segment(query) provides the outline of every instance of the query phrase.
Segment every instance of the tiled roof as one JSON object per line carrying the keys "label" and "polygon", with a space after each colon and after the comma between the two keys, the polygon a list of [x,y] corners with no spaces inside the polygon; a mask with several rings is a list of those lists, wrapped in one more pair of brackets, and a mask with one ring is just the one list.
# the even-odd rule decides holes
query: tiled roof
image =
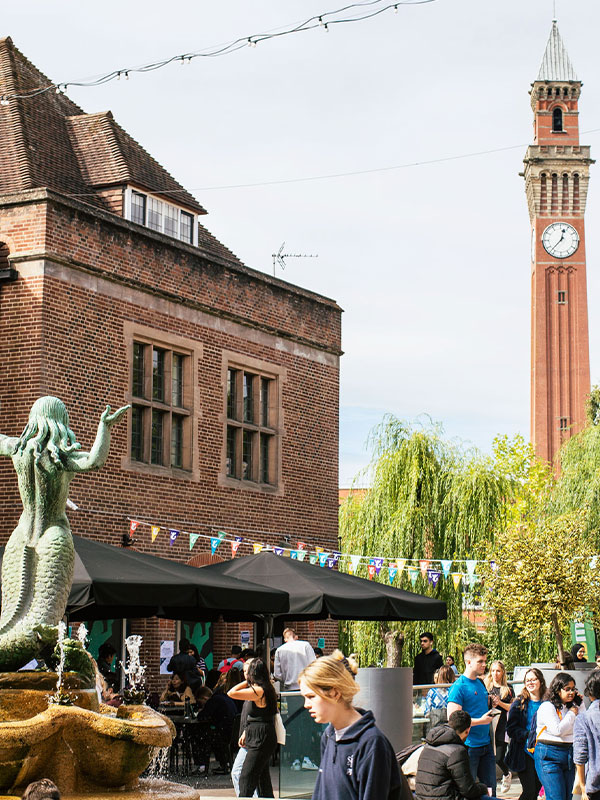
{"label": "tiled roof", "polygon": [[578,79],[559,32],[557,21],[553,19],[552,27],[537,79],[539,81],[578,81]]}
{"label": "tiled roof", "polygon": [[[24,189],[47,187],[63,193],[76,195],[85,201],[104,206],[104,201],[92,191],[99,186],[132,183],[152,193],[160,194],[201,215],[207,212],[173,177],[115,122],[111,113],[86,114],[63,94],[49,91],[34,97],[11,99],[8,105],[0,105],[0,193],[17,192]],[[10,37],[0,39],[0,95],[21,95],[52,84],[14,45]]]}

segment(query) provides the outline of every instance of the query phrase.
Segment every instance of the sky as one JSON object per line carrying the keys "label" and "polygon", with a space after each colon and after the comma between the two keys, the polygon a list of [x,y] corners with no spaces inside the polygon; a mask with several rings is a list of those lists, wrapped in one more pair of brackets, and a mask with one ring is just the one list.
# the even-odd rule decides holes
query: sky
{"label": "sky", "polygon": [[[69,88],[67,94],[88,113],[110,109],[119,123],[196,196],[209,213],[202,223],[250,267],[273,274],[272,256],[285,241],[285,252],[319,256],[288,259],[278,277],[337,300],[343,312],[340,402],[340,486],[348,486],[371,458],[365,444],[370,430],[389,412],[406,421],[432,419],[443,424],[447,437],[462,439],[488,453],[496,434],[529,434],[530,230],[522,172],[524,151],[532,139],[532,114],[528,92],[538,72],[553,18],[553,0],[437,0],[388,10],[373,19],[271,39],[223,57],[198,59],[92,88]],[[23,0],[2,7],[0,28],[33,63],[54,81],[68,82],[281,29],[343,6],[339,0],[181,0],[174,6],[153,0],[92,3],[69,0]],[[559,29],[583,87],[580,108],[581,142],[600,154],[600,4],[595,0],[555,0]],[[592,383],[600,382],[600,272],[596,266],[600,249],[598,175],[593,167],[586,216]]]}

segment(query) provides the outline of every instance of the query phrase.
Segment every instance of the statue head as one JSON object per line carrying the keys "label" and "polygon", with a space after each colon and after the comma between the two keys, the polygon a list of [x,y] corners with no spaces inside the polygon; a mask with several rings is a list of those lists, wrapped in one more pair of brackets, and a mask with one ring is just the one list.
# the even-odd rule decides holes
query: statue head
{"label": "statue head", "polygon": [[63,468],[62,456],[80,448],[81,444],[77,443],[75,435],[69,427],[69,419],[66,407],[60,399],[52,396],[44,396],[37,399],[30,411],[29,420],[22,433],[14,449],[13,454],[22,453],[29,441],[33,441],[36,464],[46,450],[56,467]]}

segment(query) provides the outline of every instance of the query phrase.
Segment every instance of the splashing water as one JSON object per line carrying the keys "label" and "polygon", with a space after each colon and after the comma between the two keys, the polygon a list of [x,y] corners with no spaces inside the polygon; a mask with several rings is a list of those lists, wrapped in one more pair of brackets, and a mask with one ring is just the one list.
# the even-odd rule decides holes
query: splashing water
{"label": "splashing water", "polygon": [[125,640],[128,657],[127,662],[127,666],[122,663],[124,672],[128,679],[129,687],[132,691],[143,688],[144,678],[146,667],[140,663],[140,649],[142,642],[142,637],[138,635],[130,635]]}
{"label": "splashing water", "polygon": [[170,747],[164,747],[160,748],[155,748],[152,760],[145,773],[151,778],[159,778],[164,777],[168,774]]}
{"label": "splashing water", "polygon": [[57,681],[56,690],[59,694],[62,690],[63,675],[65,662],[65,656],[64,643],[67,627],[65,621],[60,621],[58,624],[58,643],[60,659],[57,669]]}
{"label": "splashing water", "polygon": [[88,629],[83,621],[79,626],[77,633],[77,637],[83,648],[86,649],[86,647],[88,636]]}

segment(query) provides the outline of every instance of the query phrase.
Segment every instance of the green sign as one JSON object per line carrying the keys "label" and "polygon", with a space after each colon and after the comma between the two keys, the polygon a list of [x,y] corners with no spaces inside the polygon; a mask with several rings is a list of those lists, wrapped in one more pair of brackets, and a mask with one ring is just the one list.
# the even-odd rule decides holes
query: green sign
{"label": "green sign", "polygon": [[588,661],[592,662],[595,660],[596,642],[594,630],[590,621],[586,619],[581,621],[572,621],[570,624],[572,643],[580,643],[584,645],[585,649],[585,656]]}

